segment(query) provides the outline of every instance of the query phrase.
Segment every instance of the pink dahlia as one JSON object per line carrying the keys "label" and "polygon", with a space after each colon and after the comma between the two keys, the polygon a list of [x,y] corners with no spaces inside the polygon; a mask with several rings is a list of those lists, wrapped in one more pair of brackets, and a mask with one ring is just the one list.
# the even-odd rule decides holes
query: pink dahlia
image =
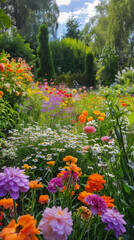
{"label": "pink dahlia", "polygon": [[95,215],[99,213],[99,212],[104,213],[107,209],[107,207],[105,201],[99,196],[95,194],[91,194],[93,195],[89,195],[83,200],[86,202],[90,205],[91,205],[90,209],[93,215]]}
{"label": "pink dahlia", "polygon": [[62,190],[62,189],[64,186],[62,180],[62,178],[55,177],[57,178],[53,178],[49,181],[48,188],[49,192],[52,192],[53,194],[57,192],[57,188],[56,190],[55,185],[58,186],[56,187],[60,189],[58,190]]}
{"label": "pink dahlia", "polygon": [[90,146],[85,146],[81,149],[84,151],[88,151],[89,148],[90,150]]}
{"label": "pink dahlia", "polygon": [[101,219],[103,223],[107,223],[108,224],[106,228],[105,229],[109,231],[110,229],[114,230],[114,232],[117,238],[119,235],[123,235],[124,232],[126,232],[126,230],[124,226],[122,225],[127,223],[123,220],[124,215],[121,215],[116,208],[111,208],[113,209],[107,209],[107,211],[103,214],[101,215]]}
{"label": "pink dahlia", "polygon": [[103,137],[101,137],[101,139],[103,142],[108,141],[109,142],[115,140],[110,138],[112,137],[106,136]]}
{"label": "pink dahlia", "polygon": [[0,173],[0,197],[4,197],[8,192],[12,198],[15,199],[19,198],[19,193],[22,192],[27,192],[29,189],[29,184],[28,175],[27,177],[24,173],[23,174],[24,170],[20,170],[19,168],[14,168],[8,167],[4,168],[4,173]]}
{"label": "pink dahlia", "polygon": [[63,211],[61,207],[57,207],[57,209],[54,205],[52,208],[46,208],[42,216],[44,216],[43,217],[38,226],[38,227],[42,232],[43,235],[46,240],[66,240],[69,235],[71,234],[72,228],[73,223],[71,217],[72,212],[68,212],[68,208],[65,208]]}
{"label": "pink dahlia", "polygon": [[92,126],[85,126],[83,129],[83,131],[87,134],[91,133],[95,133],[96,132],[96,128]]}

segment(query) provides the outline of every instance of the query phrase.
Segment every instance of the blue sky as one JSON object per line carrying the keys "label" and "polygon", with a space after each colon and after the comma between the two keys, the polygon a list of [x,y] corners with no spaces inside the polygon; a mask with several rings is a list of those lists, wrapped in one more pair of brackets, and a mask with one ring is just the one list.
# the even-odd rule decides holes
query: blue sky
{"label": "blue sky", "polygon": [[59,8],[60,14],[58,20],[59,24],[58,33],[57,31],[58,38],[61,38],[66,30],[66,28],[65,26],[68,19],[71,16],[72,12],[74,17],[78,22],[80,26],[80,30],[84,28],[84,26],[88,21],[90,18],[91,17],[95,16],[96,12],[95,7],[96,6],[100,3],[101,0],[56,0],[56,2]]}

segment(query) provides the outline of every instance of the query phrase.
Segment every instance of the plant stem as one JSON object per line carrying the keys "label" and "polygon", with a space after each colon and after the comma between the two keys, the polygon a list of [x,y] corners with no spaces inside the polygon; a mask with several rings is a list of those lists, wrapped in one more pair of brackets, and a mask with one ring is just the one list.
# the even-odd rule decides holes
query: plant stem
{"label": "plant stem", "polygon": [[14,211],[15,221],[17,224],[17,215],[15,203],[16,203],[14,198],[13,200],[13,205]]}
{"label": "plant stem", "polygon": [[88,223],[86,222],[85,222],[83,230],[79,238],[78,239],[78,240],[82,240],[83,237],[86,230],[89,225],[90,219]]}

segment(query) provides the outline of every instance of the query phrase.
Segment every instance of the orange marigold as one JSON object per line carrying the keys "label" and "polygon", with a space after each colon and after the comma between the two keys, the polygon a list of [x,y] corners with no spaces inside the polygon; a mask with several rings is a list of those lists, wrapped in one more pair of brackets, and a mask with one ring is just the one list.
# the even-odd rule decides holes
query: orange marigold
{"label": "orange marigold", "polygon": [[105,113],[101,113],[100,116],[102,117],[106,117],[106,114]]}
{"label": "orange marigold", "polygon": [[65,175],[63,174],[67,171],[63,170],[61,172],[57,174],[58,179],[59,178],[63,176]]}
{"label": "orange marigold", "polygon": [[[10,210],[13,209],[13,199],[11,198],[7,198],[9,199],[3,198],[5,199],[1,199],[0,202],[0,207],[1,205],[4,209],[8,209],[9,207]],[[17,205],[19,204],[15,203],[16,207],[17,207]]]}
{"label": "orange marigold", "polygon": [[88,123],[89,122],[93,120],[93,117],[89,117],[88,119]]}
{"label": "orange marigold", "polygon": [[49,198],[49,196],[47,195],[40,195],[39,200],[40,205],[41,204],[45,204],[44,203],[48,204]]}
{"label": "orange marigold", "polygon": [[30,188],[34,189],[41,188],[44,186],[40,183],[37,182],[39,181],[33,180],[35,181],[30,181],[29,184]]}
{"label": "orange marigold", "polygon": [[81,114],[78,118],[81,123],[84,123],[86,120],[86,116],[82,115]]}
{"label": "orange marigold", "polygon": [[55,161],[54,161],[45,162],[49,165],[52,166],[55,164]]}
{"label": "orange marigold", "polygon": [[122,106],[125,107],[128,105],[126,103],[122,103]]}
{"label": "orange marigold", "polygon": [[101,121],[104,121],[104,117],[99,117],[97,118]]}
{"label": "orange marigold", "polygon": [[96,191],[99,192],[102,188],[103,190],[103,185],[101,185],[107,182],[103,179],[103,176],[102,176],[97,173],[96,173],[94,174],[93,174],[89,176],[89,180],[88,180],[86,185],[85,188],[86,191],[92,193]]}
{"label": "orange marigold", "polygon": [[0,95],[3,96],[4,92],[3,94],[3,91],[0,91]]}
{"label": "orange marigold", "polygon": [[91,195],[91,193],[86,192],[88,191],[84,191],[80,193],[77,199],[79,200],[86,205],[88,205],[88,203],[83,200],[89,195]]}
{"label": "orange marigold", "polygon": [[70,171],[78,173],[78,176],[81,176],[81,168],[77,167],[78,166],[74,163],[72,163],[68,166],[66,166],[64,167]]}
{"label": "orange marigold", "polygon": [[66,156],[64,159],[63,157],[63,161],[65,161],[67,165],[71,164],[72,163],[76,163],[77,162],[77,158],[73,157],[69,155],[70,156]]}
{"label": "orange marigold", "polygon": [[93,112],[95,115],[99,115],[100,113],[100,112],[96,110]]}
{"label": "orange marigold", "polygon": [[108,198],[105,194],[104,196],[101,196],[106,203],[106,204],[108,208],[112,208],[116,206],[113,204],[114,200],[115,199],[111,199],[110,195]]}
{"label": "orange marigold", "polygon": [[38,239],[35,235],[35,234],[40,235],[40,231],[36,228],[36,221],[33,216],[28,215],[24,215],[20,217],[17,223],[15,223],[15,220],[13,220],[1,231],[0,236],[2,240],[10,240],[8,239],[17,240],[38,240]]}
{"label": "orange marigold", "polygon": [[80,186],[80,185],[76,183],[74,187],[74,190],[79,190]]}
{"label": "orange marigold", "polygon": [[27,165],[29,164],[24,164],[22,167],[25,169],[29,170],[30,168],[31,170],[31,166]]}
{"label": "orange marigold", "polygon": [[88,111],[84,110],[82,113],[82,115],[87,116],[88,115]]}

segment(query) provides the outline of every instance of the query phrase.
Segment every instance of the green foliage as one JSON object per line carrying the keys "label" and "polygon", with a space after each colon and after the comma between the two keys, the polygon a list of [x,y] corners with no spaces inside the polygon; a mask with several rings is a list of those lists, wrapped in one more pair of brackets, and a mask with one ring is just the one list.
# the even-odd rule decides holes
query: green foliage
{"label": "green foliage", "polygon": [[11,22],[10,18],[6,13],[5,15],[3,9],[0,9],[0,29],[3,29],[4,27],[8,29],[9,28],[11,27]]}
{"label": "green foliage", "polygon": [[64,34],[64,38],[71,38],[79,40],[78,39],[80,38],[80,34],[79,25],[76,19],[75,20],[73,16],[71,16],[67,22],[66,25],[67,30],[66,28],[66,33]]}
{"label": "green foliage", "polygon": [[11,0],[6,0],[4,4],[0,1],[0,7],[2,7],[6,14],[8,14],[11,18],[13,26],[15,26],[20,33],[23,37],[26,37],[27,41],[30,42],[34,39],[36,42],[36,36],[38,33],[38,29],[41,24],[44,23],[50,28],[52,32],[57,29],[58,24],[57,21],[59,15],[59,11],[55,1],[53,0],[44,0],[46,1],[38,0],[39,1],[31,0]]}
{"label": "green foliage", "polygon": [[86,56],[85,67],[85,73],[86,81],[85,85],[88,86],[95,86],[95,70],[94,61],[94,57],[92,53],[88,53]]}
{"label": "green foliage", "polygon": [[10,34],[6,32],[2,34],[0,34],[0,53],[3,49],[6,52],[10,53],[11,57],[16,59],[20,57],[23,57],[21,58],[26,59],[27,62],[33,61],[34,58],[33,51],[28,43],[25,43],[25,40],[18,34],[17,34],[14,32],[12,32],[11,36]]}
{"label": "green foliage", "polygon": [[66,86],[67,84],[67,87],[73,88],[75,87],[74,82],[74,81],[78,81],[76,82],[80,85],[84,85],[86,84],[86,80],[85,75],[84,73],[74,73],[70,75],[71,74],[64,73],[56,77],[56,85],[62,83],[64,84],[64,82]]}
{"label": "green foliage", "polygon": [[119,63],[118,61],[118,57],[114,51],[108,48],[105,48],[102,53],[99,59],[98,64],[98,69],[96,75],[96,81],[97,81],[99,85],[104,85],[104,86],[108,85],[108,86],[112,84],[115,80],[115,76],[118,70]]}
{"label": "green foliage", "polygon": [[84,66],[86,54],[91,51],[90,50],[82,41],[74,39],[66,38],[67,39],[63,39],[60,41],[57,40],[50,43],[53,58],[54,66],[57,75],[58,75],[62,73],[72,73],[70,74],[77,73],[83,73],[85,69],[85,64]]}
{"label": "green foliage", "polygon": [[15,121],[18,114],[17,113],[11,106],[12,105],[9,105],[7,101],[4,101],[1,97],[0,100],[0,138],[5,136],[4,132],[11,128],[13,128],[14,125],[15,127]]}
{"label": "green foliage", "polygon": [[123,71],[117,73],[116,77],[116,81],[117,83],[125,86],[126,87],[127,87],[134,83],[134,69],[132,67],[128,68],[126,66],[126,68],[122,70]]}
{"label": "green foliage", "polygon": [[37,52],[39,64],[39,68],[37,72],[37,77],[42,78],[46,76],[47,73],[47,77],[48,81],[52,78],[54,77],[54,70],[52,58],[52,55],[49,43],[49,34],[47,26],[43,25],[41,25],[39,31],[39,35],[37,36],[39,40],[39,45],[37,49]]}

